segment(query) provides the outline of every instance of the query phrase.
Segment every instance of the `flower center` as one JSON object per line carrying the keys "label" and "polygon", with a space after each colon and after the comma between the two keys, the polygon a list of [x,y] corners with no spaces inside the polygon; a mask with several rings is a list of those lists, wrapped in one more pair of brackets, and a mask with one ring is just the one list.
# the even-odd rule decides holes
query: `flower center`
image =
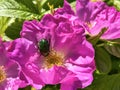
{"label": "flower center", "polygon": [[44,66],[48,68],[50,68],[55,65],[59,66],[63,65],[64,61],[63,63],[63,58],[64,58],[62,54],[58,53],[53,50],[51,50],[48,56],[44,57]]}
{"label": "flower center", "polygon": [[6,75],[4,66],[0,66],[0,83],[4,81],[6,79]]}

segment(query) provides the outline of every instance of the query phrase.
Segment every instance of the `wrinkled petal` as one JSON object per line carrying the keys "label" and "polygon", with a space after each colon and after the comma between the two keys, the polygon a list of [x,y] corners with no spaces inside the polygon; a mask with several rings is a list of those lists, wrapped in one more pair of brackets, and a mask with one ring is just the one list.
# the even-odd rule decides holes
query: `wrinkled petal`
{"label": "wrinkled petal", "polygon": [[[33,42],[36,43],[39,37],[40,38],[39,35],[41,35],[42,33],[44,33],[44,29],[39,26],[41,24],[38,21],[34,20],[33,21],[26,21],[23,23],[22,31],[21,31],[21,36],[28,39],[28,40],[31,40]],[[38,34],[40,34],[38,35]],[[33,36],[31,37],[31,36]],[[37,37],[38,36],[38,37]]]}
{"label": "wrinkled petal", "polygon": [[[79,43],[80,45],[85,38],[84,35],[84,30],[82,26],[78,23],[77,24],[74,22],[69,23],[71,22],[60,22],[58,26],[53,34],[54,35],[53,38],[52,42],[53,46],[51,47],[54,47],[55,50],[62,51],[62,53],[66,53],[65,52],[70,50],[71,47]],[[72,43],[70,42],[73,41]]]}
{"label": "wrinkled petal", "polygon": [[[54,17],[51,16],[53,15],[47,14],[45,15],[44,15],[40,22],[42,26],[43,27],[47,29],[52,30],[56,25],[56,21]],[[50,29],[50,27],[51,27],[51,28]]]}
{"label": "wrinkled petal", "polygon": [[10,54],[10,58],[14,60],[15,60],[21,64],[25,64],[29,58],[31,61],[35,58],[33,57],[37,57],[36,53],[38,52],[37,48],[39,48],[35,46],[34,43],[24,38],[20,38],[18,39],[17,39],[12,42],[11,43],[9,47],[8,52],[13,52],[11,53]]}
{"label": "wrinkled petal", "polygon": [[[19,75],[20,79],[21,81],[22,79],[22,83],[20,85],[21,88],[25,87],[25,83],[27,85],[32,85],[30,86],[37,88],[35,89],[40,89],[44,86],[43,85],[34,83],[31,79],[31,78],[26,75],[25,74],[22,70],[20,73],[20,77]],[[23,83],[23,81],[24,81],[24,82]]]}
{"label": "wrinkled petal", "polygon": [[66,75],[70,72],[68,70],[62,67],[59,67],[55,66],[47,70],[43,69],[40,70],[40,75],[43,81],[44,82],[46,83],[44,84],[57,84],[66,77]]}
{"label": "wrinkled petal", "polygon": [[[100,31],[104,28],[109,28],[107,27],[111,24],[106,21],[103,22],[99,21],[94,21],[92,22],[91,23],[91,27],[88,28],[88,32],[92,35],[95,36],[96,35],[100,33],[98,32],[102,32]],[[108,31],[108,30],[107,29],[107,31]]]}
{"label": "wrinkled petal", "polygon": [[18,90],[20,87],[22,83],[23,85],[23,82],[25,87],[27,85],[22,81],[18,78],[8,78],[7,80],[7,84],[3,90]]}
{"label": "wrinkled petal", "polygon": [[94,61],[93,60],[90,64],[89,62],[89,65],[77,65],[70,63],[66,63],[67,68],[75,74],[76,74],[76,76],[82,83],[81,82],[81,87],[78,88],[83,88],[89,85],[90,85],[93,80],[93,76],[92,75],[94,71],[96,68]]}
{"label": "wrinkled petal", "polygon": [[78,87],[83,87],[81,85],[81,81],[77,80],[79,79],[75,77],[73,79],[72,77],[70,78],[64,82],[61,83],[61,87],[60,90],[77,90]]}
{"label": "wrinkled petal", "polygon": [[71,15],[75,15],[75,14],[68,2],[65,0],[64,0],[64,4],[62,8],[57,9],[54,14],[55,15],[65,15],[70,14]]}
{"label": "wrinkled petal", "polygon": [[115,39],[120,38],[120,30],[119,21],[118,23],[114,23],[110,25],[107,31],[103,34],[101,38],[105,39],[109,39],[107,40],[111,39]]}
{"label": "wrinkled petal", "polygon": [[6,73],[7,71],[7,76],[10,77],[14,78],[18,77],[18,76],[20,69],[17,63],[13,61],[9,62],[5,65]]}
{"label": "wrinkled petal", "polygon": [[28,82],[29,80],[30,85],[31,83],[33,87],[34,86],[36,88],[41,89],[44,84],[42,80],[41,79],[39,69],[37,66],[32,63],[28,63],[24,66],[26,67],[23,67],[22,72],[23,70],[25,77],[26,75]]}
{"label": "wrinkled petal", "polygon": [[90,2],[90,0],[77,0],[76,5],[76,10],[77,14],[79,17],[81,21],[86,22],[90,22],[90,20],[93,20],[99,12],[103,10],[106,6],[105,3],[101,2]]}
{"label": "wrinkled petal", "polygon": [[7,57],[6,58],[7,54],[5,50],[5,48],[1,39],[0,37],[0,66],[4,65],[8,62],[8,58]]}
{"label": "wrinkled petal", "polygon": [[80,65],[78,64],[82,65],[83,64],[84,65],[89,64],[93,61],[94,57],[94,49],[93,49],[91,44],[86,41],[86,42],[82,44],[84,45],[79,45],[79,44],[75,46],[77,47],[74,47],[74,46],[70,48],[70,51],[67,51],[71,53],[68,53],[66,57],[67,57],[67,61],[73,63],[73,64],[77,64]]}
{"label": "wrinkled petal", "polygon": [[[98,13],[100,14],[97,14],[96,20],[99,20],[97,21],[101,20],[101,22],[104,21],[108,21],[110,23],[114,23],[112,22],[119,21],[120,19],[120,18],[117,18],[116,20],[117,14],[118,16],[118,11],[113,7],[108,7],[104,9],[100,12]],[[99,9],[99,8],[98,7],[98,9]]]}

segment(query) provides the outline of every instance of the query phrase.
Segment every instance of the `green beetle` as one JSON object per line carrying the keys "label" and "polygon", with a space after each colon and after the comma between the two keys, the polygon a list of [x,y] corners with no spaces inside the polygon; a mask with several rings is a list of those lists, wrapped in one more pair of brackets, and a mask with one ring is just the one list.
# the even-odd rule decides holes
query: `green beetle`
{"label": "green beetle", "polygon": [[46,39],[41,39],[38,43],[38,47],[40,51],[40,53],[44,56],[48,56],[50,51],[50,44],[48,40]]}

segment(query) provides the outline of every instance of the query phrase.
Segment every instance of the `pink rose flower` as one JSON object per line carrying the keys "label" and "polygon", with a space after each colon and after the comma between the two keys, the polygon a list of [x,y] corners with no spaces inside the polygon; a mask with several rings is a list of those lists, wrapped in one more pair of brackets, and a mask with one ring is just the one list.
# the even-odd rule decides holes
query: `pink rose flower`
{"label": "pink rose flower", "polygon": [[103,28],[107,28],[106,32],[100,37],[103,39],[115,39],[120,38],[120,28],[119,24],[120,18],[120,12],[119,12],[113,7],[108,6],[103,2],[101,1],[93,2],[89,0],[77,0],[76,9],[77,11],[77,15],[81,21],[82,22],[84,23],[87,28],[86,30],[87,30],[90,35],[94,36],[100,33]]}
{"label": "pink rose flower", "polygon": [[55,11],[54,15],[47,14],[42,18],[40,22],[35,20],[31,21],[25,21],[21,32],[21,38],[14,40],[10,45],[10,47],[8,51],[12,59],[16,60],[20,65],[22,69],[22,71],[24,75],[27,79],[29,83],[33,86],[38,89],[40,89],[45,85],[49,84],[53,85],[57,84],[61,84],[61,90],[74,90],[78,88],[83,88],[89,85],[90,85],[93,80],[93,76],[92,76],[94,69],[95,71],[94,54],[94,50],[91,44],[87,41],[86,40],[83,26],[79,23],[77,17],[75,17],[73,12],[71,8],[67,2],[65,0],[64,7]]}
{"label": "pink rose flower", "polygon": [[6,50],[5,51],[5,47],[2,41],[1,40],[0,38],[0,90],[18,90],[19,87],[25,86],[25,83],[21,80],[19,78],[19,74],[20,70],[19,72],[20,69],[18,65],[15,61],[11,60],[8,58],[8,54]]}

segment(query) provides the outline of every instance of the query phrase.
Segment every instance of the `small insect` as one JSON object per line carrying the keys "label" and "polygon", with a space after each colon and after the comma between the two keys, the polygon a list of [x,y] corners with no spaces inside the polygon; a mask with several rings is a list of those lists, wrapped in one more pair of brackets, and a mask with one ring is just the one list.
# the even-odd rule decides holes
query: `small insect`
{"label": "small insect", "polygon": [[48,56],[50,51],[50,44],[48,40],[46,39],[42,39],[38,42],[38,46],[40,51],[43,56]]}

